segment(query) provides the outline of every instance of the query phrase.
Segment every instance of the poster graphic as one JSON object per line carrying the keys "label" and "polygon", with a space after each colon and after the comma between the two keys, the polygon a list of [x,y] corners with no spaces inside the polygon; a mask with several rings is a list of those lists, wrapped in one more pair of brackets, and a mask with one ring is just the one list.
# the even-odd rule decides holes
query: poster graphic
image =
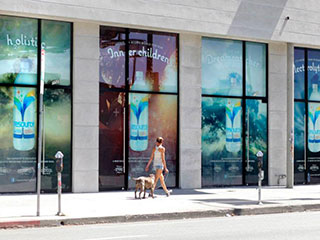
{"label": "poster graphic", "polygon": [[310,152],[319,152],[320,150],[320,121],[319,117],[320,113],[320,105],[316,103],[309,103],[308,122],[308,128],[309,126],[308,133],[308,147]]}
{"label": "poster graphic", "polygon": [[229,99],[227,104],[226,107],[226,147],[227,151],[236,153],[240,151],[241,145],[241,101]]}
{"label": "poster graphic", "polygon": [[148,94],[131,94],[130,97],[131,97],[130,102],[130,143],[129,141],[130,148],[134,151],[144,151],[147,149],[148,145],[148,98],[149,98]]}
{"label": "poster graphic", "polygon": [[266,97],[266,44],[250,42],[246,42],[246,96],[257,96]]}
{"label": "poster graphic", "polygon": [[29,88],[16,87],[14,90],[14,98],[13,121],[13,145],[16,150],[23,151],[27,151],[33,149],[35,144],[35,120],[36,116],[35,95],[35,89]]}
{"label": "poster graphic", "polygon": [[242,62],[242,41],[237,41],[220,39],[206,38],[202,38],[202,94],[210,94],[232,96],[242,96],[242,73],[243,69]]}
{"label": "poster graphic", "polygon": [[222,98],[204,97],[202,99],[202,186],[225,185],[242,185],[242,145],[241,130],[242,122],[241,99]]}

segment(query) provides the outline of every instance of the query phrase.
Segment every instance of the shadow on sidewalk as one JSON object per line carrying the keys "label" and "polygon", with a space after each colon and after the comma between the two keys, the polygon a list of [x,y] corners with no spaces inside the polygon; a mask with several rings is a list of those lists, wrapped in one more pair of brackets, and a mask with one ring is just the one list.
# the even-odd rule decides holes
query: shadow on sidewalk
{"label": "shadow on sidewalk", "polygon": [[[257,201],[250,200],[244,199],[195,199],[191,201],[195,201],[193,202],[213,203],[226,204],[238,206],[249,205],[257,205]],[[265,201],[263,201],[263,204],[277,204],[277,202]]]}

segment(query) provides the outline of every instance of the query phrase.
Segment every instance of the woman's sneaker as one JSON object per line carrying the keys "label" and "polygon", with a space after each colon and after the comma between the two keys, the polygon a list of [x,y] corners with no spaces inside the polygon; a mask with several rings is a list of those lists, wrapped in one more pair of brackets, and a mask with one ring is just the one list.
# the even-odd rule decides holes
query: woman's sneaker
{"label": "woman's sneaker", "polygon": [[168,190],[168,191],[166,194],[168,198],[171,194],[172,192],[172,190]]}

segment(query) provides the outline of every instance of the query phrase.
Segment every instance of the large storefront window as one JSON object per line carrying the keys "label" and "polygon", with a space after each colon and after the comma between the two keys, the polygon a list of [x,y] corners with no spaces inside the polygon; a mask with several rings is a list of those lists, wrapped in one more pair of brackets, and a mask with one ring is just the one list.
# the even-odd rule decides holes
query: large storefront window
{"label": "large storefront window", "polygon": [[264,162],[265,178],[264,183],[267,183],[267,131],[266,60],[267,45],[265,44],[217,39],[203,38],[202,45],[202,91],[203,95],[202,100],[202,186],[257,184],[257,172],[256,153],[261,150],[264,154]]}
{"label": "large storefront window", "polygon": [[320,70],[320,51],[300,48],[295,48],[294,53],[294,73],[295,95],[295,112],[294,125],[295,135],[294,152],[295,184],[316,183],[320,183],[320,122],[319,118],[320,112],[319,74]]}
{"label": "large storefront window", "polygon": [[[46,81],[44,103],[48,111],[45,117],[45,125],[44,129],[46,145],[43,146],[43,155],[45,159],[42,163],[42,190],[53,191],[56,187],[55,180],[55,164],[48,164],[48,158],[53,159],[56,151],[61,150],[65,152],[65,166],[67,170],[63,173],[65,182],[64,189],[70,191],[71,165],[71,107],[70,100],[71,89],[70,84],[71,60],[71,24],[59,22],[4,16],[0,16],[0,103],[1,118],[0,123],[0,171],[0,192],[34,192],[36,188],[37,132],[39,80],[40,75],[38,65],[40,58],[37,51],[41,47],[46,53],[45,77]],[[66,95],[56,87],[47,86],[63,83],[67,86],[65,90],[69,89]],[[61,98],[69,98],[69,104],[61,105]],[[69,137],[65,138],[54,138],[61,132]],[[42,29],[37,29],[40,23]],[[41,44],[39,39],[41,33]]]}
{"label": "large storefront window", "polygon": [[134,188],[134,183],[130,178],[148,174],[144,169],[149,159],[157,137],[162,135],[166,152],[166,160],[170,173],[166,183],[170,187],[175,187],[177,183],[176,169],[177,165],[177,130],[178,118],[177,114],[178,98],[178,61],[177,35],[175,34],[116,28],[108,27],[100,27],[100,116],[99,149],[99,182],[100,190],[120,188]]}

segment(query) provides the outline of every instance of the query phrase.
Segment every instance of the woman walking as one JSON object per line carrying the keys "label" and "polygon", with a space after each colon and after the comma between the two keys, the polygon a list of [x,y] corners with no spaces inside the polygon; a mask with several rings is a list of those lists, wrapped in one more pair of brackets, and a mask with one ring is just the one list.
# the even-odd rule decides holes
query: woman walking
{"label": "woman walking", "polygon": [[170,196],[170,192],[167,188],[165,184],[163,173],[163,169],[167,174],[169,172],[166,165],[165,156],[165,149],[162,145],[163,143],[163,139],[162,137],[158,137],[156,140],[156,146],[153,148],[151,156],[149,160],[145,169],[145,171],[149,171],[149,167],[153,159],[154,161],[154,168],[156,169],[155,180],[155,186],[156,186],[159,179],[162,187],[168,197]]}

